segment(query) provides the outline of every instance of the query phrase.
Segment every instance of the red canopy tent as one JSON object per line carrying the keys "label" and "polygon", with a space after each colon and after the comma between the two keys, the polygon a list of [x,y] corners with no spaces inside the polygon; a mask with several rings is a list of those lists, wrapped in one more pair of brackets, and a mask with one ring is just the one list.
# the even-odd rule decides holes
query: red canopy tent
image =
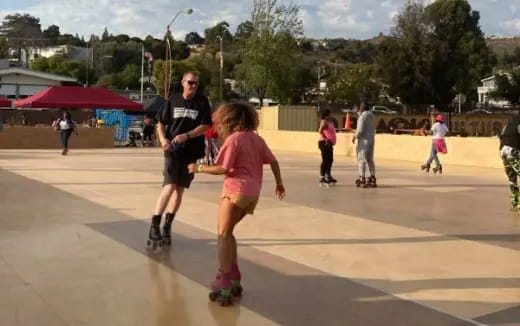
{"label": "red canopy tent", "polygon": [[0,96],[0,107],[11,107],[11,101],[4,97]]}
{"label": "red canopy tent", "polygon": [[35,94],[30,97],[15,102],[15,106],[19,108],[84,108],[119,109],[133,111],[143,111],[143,104],[135,102],[119,95],[105,88],[64,86],[54,86]]}

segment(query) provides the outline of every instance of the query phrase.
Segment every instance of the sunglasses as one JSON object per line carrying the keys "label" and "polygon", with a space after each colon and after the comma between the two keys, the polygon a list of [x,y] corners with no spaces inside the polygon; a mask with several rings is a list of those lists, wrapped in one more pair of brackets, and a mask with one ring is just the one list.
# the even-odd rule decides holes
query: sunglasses
{"label": "sunglasses", "polygon": [[185,81],[187,84],[191,86],[198,85],[199,83],[198,81],[194,81],[189,80]]}

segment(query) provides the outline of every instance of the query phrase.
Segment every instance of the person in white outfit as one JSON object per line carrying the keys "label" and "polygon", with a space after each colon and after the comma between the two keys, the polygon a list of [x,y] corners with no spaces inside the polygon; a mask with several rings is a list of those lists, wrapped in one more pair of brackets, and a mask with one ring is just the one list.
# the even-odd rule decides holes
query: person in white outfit
{"label": "person in white outfit", "polygon": [[54,121],[53,125],[56,130],[60,132],[61,141],[63,146],[62,155],[67,155],[68,151],[68,144],[70,136],[74,132],[77,136],[77,129],[75,124],[73,121],[69,112],[63,112],[63,116]]}
{"label": "person in white outfit", "polygon": [[426,170],[428,173],[432,162],[435,161],[436,167],[432,170],[436,173],[442,173],[442,165],[439,159],[438,154],[439,151],[445,153],[446,149],[445,137],[449,131],[445,124],[443,115],[440,114],[436,116],[436,121],[431,128],[433,136],[429,158],[427,160],[421,167],[421,170]]}

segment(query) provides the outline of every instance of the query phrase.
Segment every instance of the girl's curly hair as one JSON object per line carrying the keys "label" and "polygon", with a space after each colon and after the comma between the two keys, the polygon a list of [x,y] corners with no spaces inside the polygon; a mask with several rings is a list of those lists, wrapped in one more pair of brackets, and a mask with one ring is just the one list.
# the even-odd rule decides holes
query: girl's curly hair
{"label": "girl's curly hair", "polygon": [[258,115],[254,107],[244,102],[230,102],[222,105],[217,109],[215,121],[218,134],[221,139],[225,140],[228,136],[237,131],[256,131],[258,127],[259,123]]}

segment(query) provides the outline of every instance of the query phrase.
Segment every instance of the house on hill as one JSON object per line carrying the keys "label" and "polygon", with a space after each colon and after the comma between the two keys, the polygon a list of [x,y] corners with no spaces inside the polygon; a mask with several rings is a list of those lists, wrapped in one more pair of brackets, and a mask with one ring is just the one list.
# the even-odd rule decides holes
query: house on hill
{"label": "house on hill", "polygon": [[[495,99],[491,97],[491,93],[497,89],[496,80],[496,76],[491,76],[481,80],[482,86],[478,87],[478,106],[485,106],[490,105],[499,107],[503,107],[511,105],[509,101],[501,99]],[[508,73],[501,73],[505,75],[511,80],[511,75]]]}

